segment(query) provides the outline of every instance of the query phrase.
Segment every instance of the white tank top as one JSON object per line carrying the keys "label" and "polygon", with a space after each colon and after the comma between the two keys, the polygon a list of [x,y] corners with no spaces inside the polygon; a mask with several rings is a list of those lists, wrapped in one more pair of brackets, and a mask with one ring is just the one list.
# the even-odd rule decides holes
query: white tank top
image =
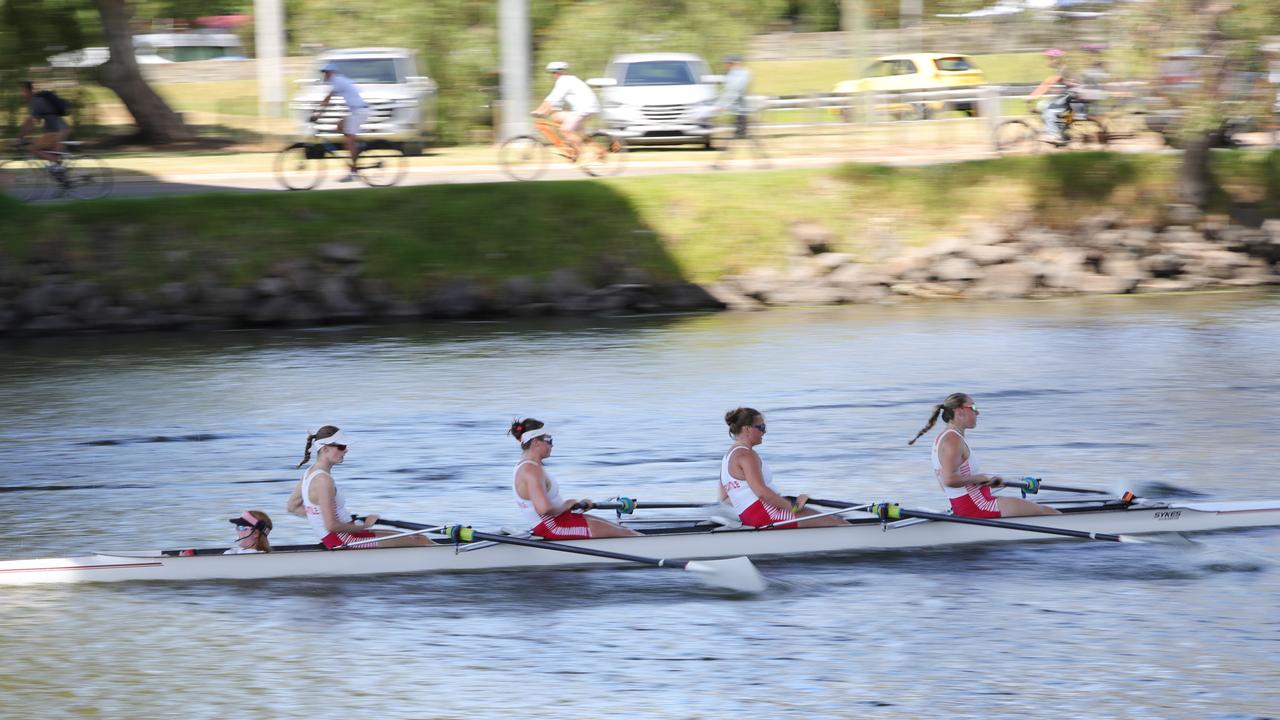
{"label": "white tank top", "polygon": [[[322,508],[310,501],[309,494],[310,482],[315,475],[324,471],[318,470],[313,466],[305,471],[302,481],[301,494],[308,521],[317,538],[322,539],[328,535],[329,531],[326,527]],[[351,517],[345,506],[343,495],[334,483],[334,518],[343,523],[351,523]]]}
{"label": "white tank top", "polygon": [[546,479],[545,491],[549,502],[553,507],[557,507],[564,502],[557,484],[545,471],[539,464],[531,460],[523,460],[515,466],[513,473],[513,493],[517,507],[521,510],[522,514],[529,523],[531,529],[539,524],[544,520],[544,516],[538,513],[532,501],[521,497],[518,492],[515,482],[515,477],[522,465],[531,464],[539,467],[542,471],[542,477]]}
{"label": "white tank top", "polygon": [[[734,511],[740,515],[744,512],[759,499],[746,480],[736,478],[729,472],[729,461],[735,451],[749,449],[741,445],[735,445],[726,454],[722,460],[720,474],[720,483],[733,507]],[[761,466],[762,476],[766,486],[776,493],[782,494],[772,483],[772,472],[766,461],[761,457]]]}
{"label": "white tank top", "polygon": [[950,487],[942,483],[942,468],[938,453],[938,448],[942,439],[948,433],[954,433],[959,436],[965,448],[969,453],[968,459],[961,463],[955,473],[962,478],[980,474],[979,470],[971,449],[968,445],[963,435],[953,428],[947,427],[944,431],[938,434],[934,441],[932,451],[932,462],[935,478],[946,494],[948,498],[957,498],[966,496],[968,488],[977,486],[967,485],[960,487]]}

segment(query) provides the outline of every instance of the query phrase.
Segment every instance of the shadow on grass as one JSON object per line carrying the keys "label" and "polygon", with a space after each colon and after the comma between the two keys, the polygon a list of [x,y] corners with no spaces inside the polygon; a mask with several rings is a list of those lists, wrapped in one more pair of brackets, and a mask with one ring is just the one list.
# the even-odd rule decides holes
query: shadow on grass
{"label": "shadow on grass", "polygon": [[26,205],[0,200],[0,224],[27,229],[0,240],[0,250],[19,267],[48,258],[67,265],[68,273],[128,289],[156,287],[168,281],[200,278],[217,285],[242,286],[270,273],[278,264],[300,258],[316,258],[326,242],[359,247],[365,278],[382,281],[409,297],[462,277],[493,284],[514,276],[544,276],[559,269],[574,269],[588,283],[616,282],[622,268],[640,268],[656,281],[681,280],[679,268],[662,244],[659,234],[644,221],[632,202],[609,185],[593,181],[441,185],[353,190],[339,193],[213,193]]}

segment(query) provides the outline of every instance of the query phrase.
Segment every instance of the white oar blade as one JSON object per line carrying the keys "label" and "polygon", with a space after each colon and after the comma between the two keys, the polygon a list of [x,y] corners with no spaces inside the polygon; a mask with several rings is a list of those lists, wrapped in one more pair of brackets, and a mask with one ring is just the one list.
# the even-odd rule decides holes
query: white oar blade
{"label": "white oar blade", "polygon": [[746,556],[727,559],[703,561],[690,561],[684,569],[696,573],[706,584],[746,593],[762,593],[768,585],[766,580]]}
{"label": "white oar blade", "polygon": [[1158,544],[1183,547],[1199,547],[1199,543],[1177,532],[1164,532],[1136,536],[1132,535],[1120,535],[1121,542],[1147,544]]}

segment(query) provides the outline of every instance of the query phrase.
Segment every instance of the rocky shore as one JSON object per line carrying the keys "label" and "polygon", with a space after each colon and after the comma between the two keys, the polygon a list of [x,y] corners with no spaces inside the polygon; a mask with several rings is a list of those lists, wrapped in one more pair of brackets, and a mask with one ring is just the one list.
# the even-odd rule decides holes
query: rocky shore
{"label": "rocky shore", "polygon": [[1013,221],[1004,226],[985,225],[961,237],[948,238],[880,260],[865,260],[834,250],[834,234],[820,225],[802,222],[790,228],[794,246],[786,269],[764,268],[722,279],[707,289],[730,308],[748,309],[774,305],[818,305],[905,300],[1043,298],[1063,295],[1185,291],[1202,289],[1280,285],[1280,220],[1267,220],[1255,229],[1229,223],[1225,218],[1201,217],[1190,208],[1172,207],[1164,227],[1126,226],[1120,213],[1092,217],[1068,232],[1049,229],[1032,223]]}
{"label": "rocky shore", "polygon": [[[819,305],[913,300],[1039,298],[1063,295],[1158,292],[1280,284],[1280,220],[1268,220],[1255,229],[1174,207],[1162,227],[1129,226],[1119,214],[1095,216],[1067,232],[1013,220],[879,258],[864,258],[836,251],[836,233],[816,223],[798,222],[789,229],[794,246],[785,268],[760,268],[706,285],[656,282],[641,270],[605,263],[590,274],[561,269],[542,279],[517,274],[494,284],[459,277],[408,296],[365,274],[362,250],[357,244],[329,243],[310,256],[278,263],[252,282],[238,286],[216,280],[214,271],[184,271],[150,290],[104,282],[101,267],[48,243],[18,264],[7,259],[0,266],[0,336],[158,330],[195,330],[463,318],[622,314],[796,305]],[[175,267],[191,267],[179,249],[164,256]]]}

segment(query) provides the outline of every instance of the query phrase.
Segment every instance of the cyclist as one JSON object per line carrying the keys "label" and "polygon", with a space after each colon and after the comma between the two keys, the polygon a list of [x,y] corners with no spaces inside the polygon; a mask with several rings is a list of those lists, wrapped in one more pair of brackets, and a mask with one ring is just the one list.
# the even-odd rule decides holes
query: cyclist
{"label": "cyclist", "polygon": [[[551,91],[537,109],[532,112],[533,116],[548,116],[559,124],[566,141],[571,148],[572,158],[576,158],[580,154],[584,140],[582,130],[586,119],[599,113],[599,103],[594,93],[586,83],[576,76],[568,73],[569,64],[561,61],[553,61],[546,66],[546,71],[555,77],[555,83]],[[563,104],[567,106],[567,110],[552,111]]]}
{"label": "cyclist", "polygon": [[21,94],[28,107],[29,117],[23,122],[18,131],[18,141],[20,145],[25,135],[33,130],[37,123],[43,123],[43,131],[32,142],[32,151],[34,155],[49,162],[51,172],[58,176],[65,172],[62,162],[62,143],[69,133],[69,126],[59,113],[59,109],[46,93],[35,91],[32,81],[20,81]]}
{"label": "cyclist", "polygon": [[1070,107],[1074,104],[1078,105],[1076,94],[1082,84],[1072,71],[1068,70],[1065,59],[1065,53],[1057,48],[1049,48],[1044,53],[1047,62],[1053,72],[1029,96],[1034,101],[1057,87],[1062,87],[1062,94],[1042,104],[1041,109],[1045,139],[1049,142],[1060,145],[1066,143],[1060,120]]}
{"label": "cyclist", "polygon": [[350,161],[349,173],[338,181],[349,182],[356,178],[357,170],[357,161],[359,153],[358,134],[360,127],[368,118],[368,106],[362,97],[354,82],[338,70],[337,66],[332,63],[326,63],[321,69],[324,81],[331,86],[331,90],[310,117],[310,121],[314,123],[327,107],[334,94],[340,95],[344,99],[348,113],[338,122],[338,130],[342,133]]}

